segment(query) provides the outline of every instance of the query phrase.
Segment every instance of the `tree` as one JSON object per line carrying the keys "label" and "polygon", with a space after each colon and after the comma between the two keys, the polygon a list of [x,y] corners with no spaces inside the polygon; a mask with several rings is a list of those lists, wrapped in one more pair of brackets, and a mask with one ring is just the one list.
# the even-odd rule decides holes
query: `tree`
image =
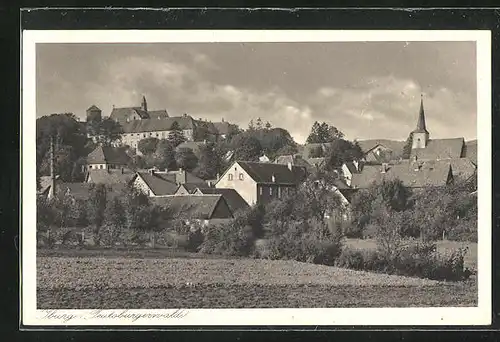
{"label": "tree", "polygon": [[272,128],[272,126],[268,120],[265,125],[265,129],[267,129],[268,130]]}
{"label": "tree", "polygon": [[261,144],[259,140],[253,136],[245,132],[236,136],[231,140],[231,144],[234,151],[234,156],[236,160],[251,161],[257,161],[262,153],[262,148]]}
{"label": "tree", "polygon": [[220,161],[216,153],[214,144],[207,144],[209,145],[204,145],[200,147],[200,151],[198,164],[196,173],[199,178],[203,179],[213,179],[215,178],[219,168],[218,164]]}
{"label": "tree", "polygon": [[174,121],[171,127],[168,137],[168,139],[172,146],[176,147],[187,140],[186,139],[184,135],[182,130],[181,130],[178,122]]}
{"label": "tree", "polygon": [[288,131],[282,128],[273,128],[271,129],[264,129],[256,131],[254,135],[259,141],[261,145],[263,152],[271,158],[274,159],[278,155],[278,151],[283,148],[288,146],[296,149],[297,145]]}
{"label": "tree", "polygon": [[91,138],[92,137],[95,142],[101,144],[105,146],[111,146],[112,144],[120,141],[123,133],[123,129],[121,125],[116,121],[108,117],[106,117],[99,121],[92,121],[87,123],[87,132]]}
{"label": "tree", "polygon": [[298,149],[296,145],[286,145],[281,147],[274,153],[278,156],[283,155],[293,155],[297,153],[298,151]]}
{"label": "tree", "polygon": [[93,227],[92,231],[93,233],[94,242],[96,245],[100,245],[101,235],[101,229],[105,220],[106,215],[105,215],[107,203],[108,194],[108,190],[105,184],[95,184],[90,190],[90,194],[88,202],[88,208],[89,220]]}
{"label": "tree", "polygon": [[144,139],[143,139],[138,142],[138,149],[143,155],[148,156],[154,153],[155,152],[159,141],[157,138],[153,137],[149,137]]}
{"label": "tree", "polygon": [[252,119],[249,121],[248,130],[253,131],[251,130],[255,130],[255,125],[253,119]]}
{"label": "tree", "polygon": [[194,141],[202,141],[206,140],[210,138],[210,133],[208,125],[208,123],[204,121],[199,121],[194,131]]}
{"label": "tree", "polygon": [[187,171],[191,171],[197,166],[198,160],[192,149],[188,148],[179,148],[176,153],[175,159],[178,167],[182,168]]}
{"label": "tree", "polygon": [[124,205],[118,197],[114,197],[109,205],[105,208],[105,229],[107,234],[105,234],[106,239],[105,243],[113,247],[118,240],[126,222],[125,211]]}
{"label": "tree", "polygon": [[177,169],[176,161],[175,156],[175,149],[172,145],[169,140],[163,139],[158,142],[154,156],[154,165],[160,169],[164,169],[171,170]]}
{"label": "tree", "polygon": [[340,167],[343,163],[354,160],[360,159],[364,155],[358,143],[356,142],[354,143],[347,140],[341,139],[336,139],[330,143],[325,152],[325,167],[330,170]]}
{"label": "tree", "polygon": [[46,175],[50,175],[50,141],[52,137],[55,139],[56,171],[60,176],[63,181],[70,182],[74,181],[72,178],[74,164],[79,158],[86,157],[91,150],[87,144],[89,140],[86,135],[85,127],[72,113],[65,113],[63,114],[53,114],[38,118],[36,122],[36,156],[37,172],[38,176]]}
{"label": "tree", "polygon": [[318,145],[310,147],[309,152],[309,158],[320,158],[325,156],[325,154],[322,145]]}
{"label": "tree", "polygon": [[412,140],[412,135],[410,134],[406,140],[402,151],[402,159],[409,159],[411,154]]}
{"label": "tree", "polygon": [[256,121],[256,128],[257,130],[261,130],[263,127],[262,119],[259,116]]}
{"label": "tree", "polygon": [[335,127],[331,126],[324,122],[320,123],[315,121],[311,129],[311,131],[306,141],[308,144],[315,143],[328,143],[344,137],[344,134]]}

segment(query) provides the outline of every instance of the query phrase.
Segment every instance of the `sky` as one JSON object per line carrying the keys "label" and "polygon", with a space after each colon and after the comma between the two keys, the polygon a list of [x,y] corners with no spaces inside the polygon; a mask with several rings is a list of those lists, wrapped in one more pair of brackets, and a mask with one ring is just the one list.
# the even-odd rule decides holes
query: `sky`
{"label": "sky", "polygon": [[226,120],[247,128],[250,120],[259,118],[273,126],[286,128],[298,143],[304,143],[314,121],[327,122],[345,133],[347,139],[393,139],[404,140],[416,125],[422,92],[427,124],[431,138],[463,137],[467,140],[476,139],[477,98],[476,79],[476,42],[308,42],[304,43],[161,43],[135,44],[36,44],[37,117],[54,113],[71,112],[83,120],[87,108],[94,104],[101,108],[104,116],[109,116],[113,106],[119,107],[140,106],[142,95],[146,96],[149,110],[166,109],[172,117],[187,113],[194,117],[214,121]]}

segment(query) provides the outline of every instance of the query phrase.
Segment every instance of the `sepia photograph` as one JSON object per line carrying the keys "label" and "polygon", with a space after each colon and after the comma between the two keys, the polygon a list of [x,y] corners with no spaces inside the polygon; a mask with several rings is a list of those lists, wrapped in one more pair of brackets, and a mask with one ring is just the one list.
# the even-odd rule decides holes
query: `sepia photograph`
{"label": "sepia photograph", "polygon": [[110,31],[24,31],[23,36],[23,94],[22,123],[23,159],[23,318],[37,324],[220,324],[314,324],[315,318],[324,324],[489,324],[491,300],[491,203],[491,72],[489,31],[380,31],[248,31],[169,31],[114,33]]}

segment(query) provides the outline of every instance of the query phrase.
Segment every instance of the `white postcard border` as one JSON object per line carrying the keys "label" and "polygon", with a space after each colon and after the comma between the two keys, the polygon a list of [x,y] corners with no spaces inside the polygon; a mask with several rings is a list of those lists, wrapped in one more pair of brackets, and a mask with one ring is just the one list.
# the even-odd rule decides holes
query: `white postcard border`
{"label": "white postcard border", "polygon": [[[161,325],[165,326],[214,325],[372,325],[486,325],[491,323],[491,195],[491,32],[487,30],[415,31],[380,30],[360,31],[337,30],[122,30],[43,30],[37,31],[22,31],[22,111],[21,136],[22,190],[21,197],[22,247],[20,284],[21,292],[22,324],[26,326],[63,325],[67,326],[90,325]],[[36,170],[35,166],[36,150],[36,48],[36,43],[136,43],[187,42],[314,42],[384,41],[475,41],[477,60],[477,87],[478,189],[478,225],[479,229],[478,246],[478,308],[385,308],[313,309],[185,309],[181,312],[177,310],[103,310],[98,313],[99,318],[95,318],[97,310],[36,310]]]}

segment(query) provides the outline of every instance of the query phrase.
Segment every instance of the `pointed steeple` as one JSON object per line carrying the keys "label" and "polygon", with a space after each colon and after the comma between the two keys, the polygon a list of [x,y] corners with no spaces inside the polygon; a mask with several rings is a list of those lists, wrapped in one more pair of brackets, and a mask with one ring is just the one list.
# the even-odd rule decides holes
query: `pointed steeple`
{"label": "pointed steeple", "polygon": [[426,133],[428,134],[429,133],[426,128],[425,117],[423,102],[423,94],[421,94],[421,100],[419,114],[416,130],[414,132]]}
{"label": "pointed steeple", "polygon": [[145,96],[143,96],[141,106],[142,110],[143,110],[147,112],[147,104]]}

